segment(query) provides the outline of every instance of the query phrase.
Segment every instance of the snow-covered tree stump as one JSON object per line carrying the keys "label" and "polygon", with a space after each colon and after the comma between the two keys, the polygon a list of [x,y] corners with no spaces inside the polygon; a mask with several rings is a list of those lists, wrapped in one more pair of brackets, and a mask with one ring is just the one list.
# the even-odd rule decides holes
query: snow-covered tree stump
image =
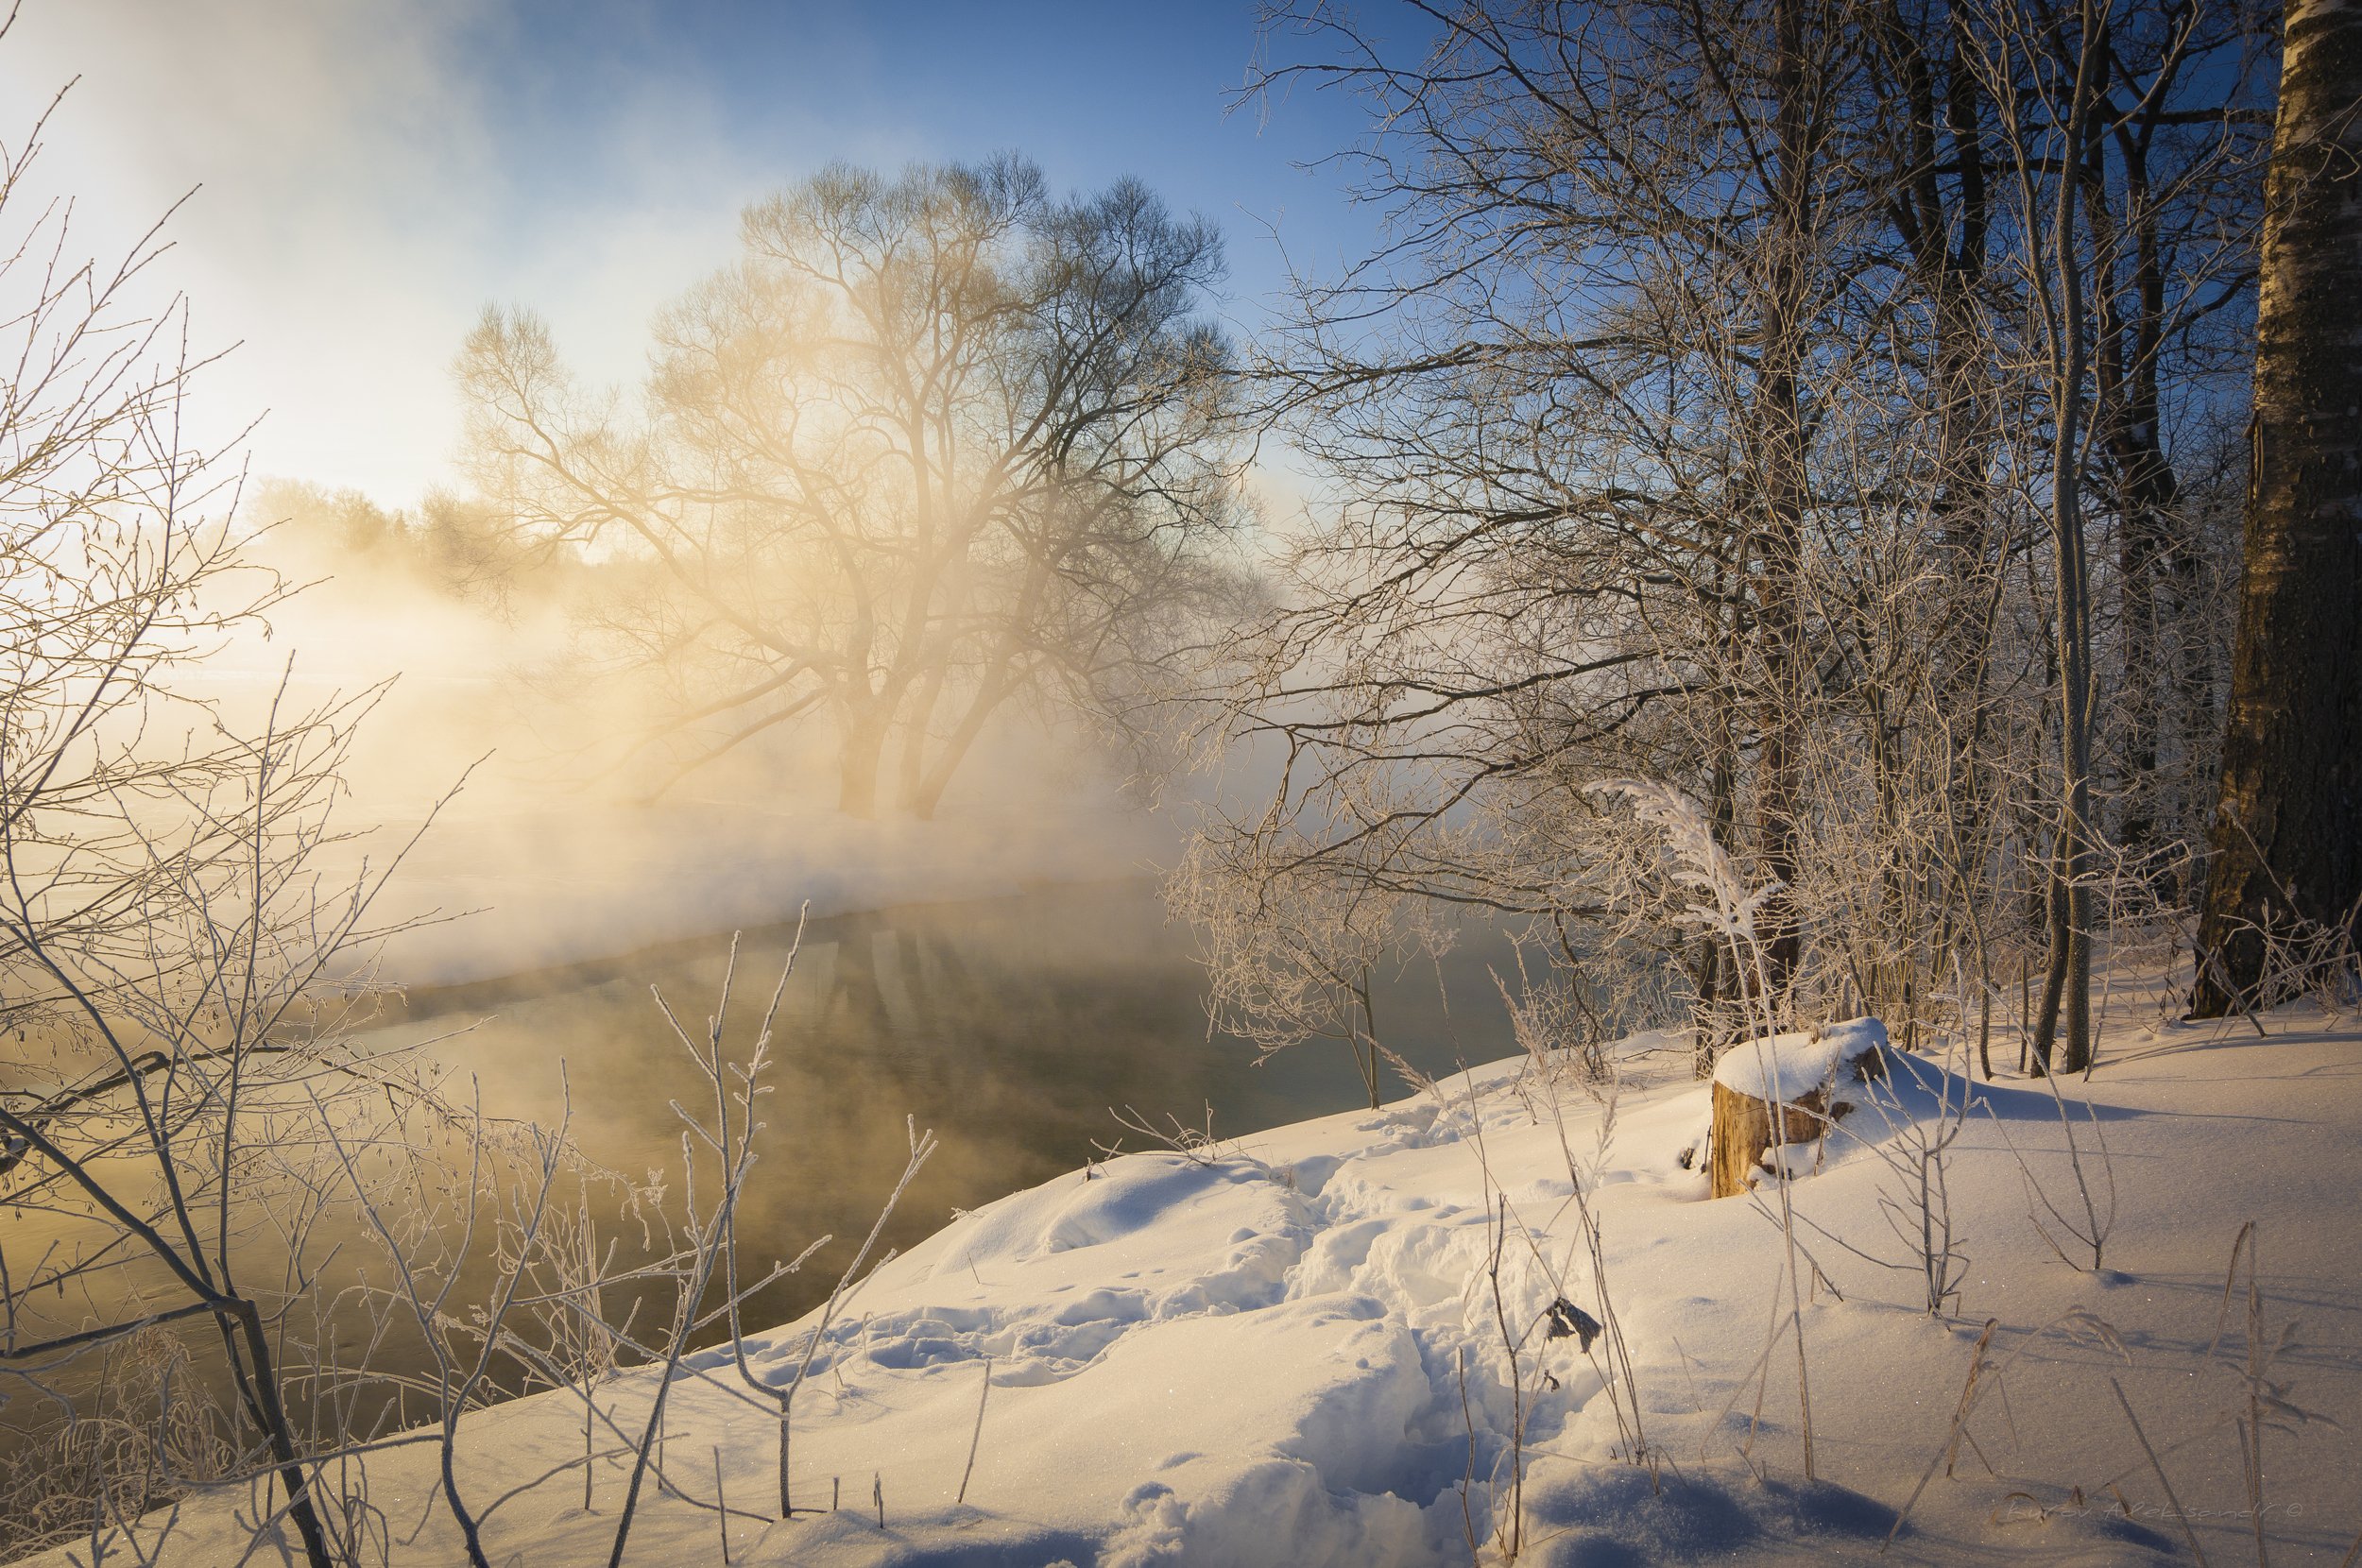
{"label": "snow-covered tree stump", "polygon": [[1709,1143],[1710,1197],[1722,1198],[1749,1191],[1767,1168],[1785,1176],[1798,1173],[1799,1157],[1809,1151],[1809,1169],[1819,1165],[1821,1140],[1835,1121],[1855,1107],[1854,1085],[1884,1074],[1883,1051],[1889,1040],[1882,1022],[1867,1017],[1734,1046],[1720,1059],[1712,1089],[1712,1120]]}

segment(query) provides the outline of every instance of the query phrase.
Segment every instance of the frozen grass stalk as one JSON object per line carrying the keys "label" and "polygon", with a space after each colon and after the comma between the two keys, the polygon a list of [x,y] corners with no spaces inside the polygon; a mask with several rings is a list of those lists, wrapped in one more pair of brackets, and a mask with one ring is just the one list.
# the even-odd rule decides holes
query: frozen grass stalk
{"label": "frozen grass stalk", "polygon": [[[1621,795],[1629,801],[1640,821],[1659,830],[1670,854],[1669,873],[1675,884],[1706,895],[1710,902],[1692,900],[1679,914],[1680,922],[1705,929],[1723,943],[1736,971],[1762,1082],[1775,1082],[1765,1053],[1777,1030],[1770,975],[1755,923],[1757,914],[1782,889],[1775,880],[1751,890],[1697,806],[1671,787],[1638,779],[1600,781],[1585,787],[1593,793]],[[1785,1273],[1794,1344],[1803,1447],[1803,1471],[1807,1481],[1815,1478],[1809,1374],[1802,1321],[1803,1293],[1792,1201],[1784,1166],[1774,1184],[1785,1250]],[[1785,1137],[1785,1118],[1774,1107],[1774,1134]]]}

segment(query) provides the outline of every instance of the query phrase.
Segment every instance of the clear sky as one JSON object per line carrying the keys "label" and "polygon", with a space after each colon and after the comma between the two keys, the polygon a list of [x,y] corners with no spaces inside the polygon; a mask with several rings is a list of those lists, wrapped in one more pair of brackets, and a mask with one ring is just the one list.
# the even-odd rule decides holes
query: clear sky
{"label": "clear sky", "polygon": [[1301,166],[1347,145],[1364,121],[1352,103],[1303,95],[1275,106],[1233,103],[1258,43],[1253,0],[855,4],[765,0],[29,0],[0,48],[0,134],[14,147],[43,98],[78,76],[45,141],[41,184],[73,197],[86,245],[117,244],[193,186],[161,276],[191,296],[200,342],[241,345],[211,381],[202,412],[213,428],[265,415],[250,446],[257,471],[359,486],[398,504],[447,475],[459,420],[447,369],[464,331],[487,301],[530,306],[550,317],[574,364],[605,380],[636,376],[652,310],[730,255],[745,202],[839,158],[881,166],[1016,149],[1039,160],[1057,187],[1089,187],[1127,173],[1221,224],[1231,240],[1230,316],[1251,329],[1284,275],[1280,244],[1296,265],[1328,269],[1367,232],[1330,172]]}

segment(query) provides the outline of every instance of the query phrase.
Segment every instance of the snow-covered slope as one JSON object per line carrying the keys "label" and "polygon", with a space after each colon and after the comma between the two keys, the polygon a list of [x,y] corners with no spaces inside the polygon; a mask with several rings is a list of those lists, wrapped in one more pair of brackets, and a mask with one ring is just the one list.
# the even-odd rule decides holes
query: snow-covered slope
{"label": "snow-covered slope", "polygon": [[[2362,1038],[2316,1015],[2283,1014],[2261,1040],[2248,1027],[2117,1026],[2092,1082],[2067,1088],[2076,1160],[2114,1214],[2097,1270],[2033,1192],[2084,1224],[2061,1103],[2038,1082],[1975,1083],[1911,1057],[1843,1125],[1822,1169],[1790,1185],[1809,1295],[1801,1315],[1815,1475],[1809,1480],[1777,1203],[1703,1198],[1694,1149],[1707,1091],[1639,1039],[1612,1098],[1519,1059],[1486,1066],[1387,1108],[1279,1128],[1206,1157],[1128,1154],[967,1213],[875,1274],[818,1347],[796,1407],[791,1473],[798,1508],[842,1507],[776,1523],[778,1421],[714,1353],[676,1385],[666,1440],[685,1499],[652,1495],[641,1508],[626,1562],[720,1562],[717,1454],[737,1564],[1424,1564],[1501,1559],[1554,1564],[1869,1560],[1930,1468],[1890,1560],[2137,1562],[2189,1551],[2143,1440],[2212,1559],[2253,1560],[2253,1510],[2232,1415],[2248,1412],[2246,1292],[2223,1314],[2225,1270],[2242,1224],[2257,1221],[2266,1341],[2302,1321],[2267,1365],[2262,1508],[2274,1562],[2337,1561],[2357,1531],[2362,1419]],[[625,1468],[602,1461],[590,1511],[581,1508],[582,1405],[561,1393],[502,1406],[469,1425],[460,1475],[479,1507],[544,1474],[491,1515],[491,1561],[605,1563]],[[1975,1096],[1944,1167],[1964,1272],[1943,1316],[1926,1312],[1908,1153],[1964,1093]],[[373,1498],[426,1561],[458,1560],[423,1448],[373,1460]],[[183,1509],[163,1561],[215,1562],[244,1493]],[[765,1380],[792,1378],[808,1342],[794,1324],[749,1347]],[[1553,1331],[1612,1318],[1630,1352],[1631,1399],[1608,1391],[1614,1337]],[[1948,1474],[1940,1463],[1986,1321],[1979,1383]],[[644,1409],[644,1373],[604,1386],[600,1398]],[[1575,1183],[1600,1221],[1604,1278],[1594,1272]]]}

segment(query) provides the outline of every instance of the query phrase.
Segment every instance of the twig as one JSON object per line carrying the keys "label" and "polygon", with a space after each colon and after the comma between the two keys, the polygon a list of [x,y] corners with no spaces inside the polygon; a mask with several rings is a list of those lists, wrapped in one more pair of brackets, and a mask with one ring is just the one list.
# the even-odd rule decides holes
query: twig
{"label": "twig", "polygon": [[2153,1449],[2116,1378],[2111,1374],[2110,1382],[2118,1403],[2130,1423],[2190,1547],[2200,1568],[2208,1568],[2207,1559]]}
{"label": "twig", "polygon": [[721,1560],[724,1568],[728,1568],[731,1560],[728,1528],[728,1518],[720,1449],[717,1444],[712,1449],[717,1505],[717,1525],[721,1539]]}
{"label": "twig", "polygon": [[985,1356],[983,1364],[984,1373],[974,1424],[971,1433],[971,1441],[955,1502],[963,1505],[981,1440],[981,1430],[991,1384],[992,1357]]}

